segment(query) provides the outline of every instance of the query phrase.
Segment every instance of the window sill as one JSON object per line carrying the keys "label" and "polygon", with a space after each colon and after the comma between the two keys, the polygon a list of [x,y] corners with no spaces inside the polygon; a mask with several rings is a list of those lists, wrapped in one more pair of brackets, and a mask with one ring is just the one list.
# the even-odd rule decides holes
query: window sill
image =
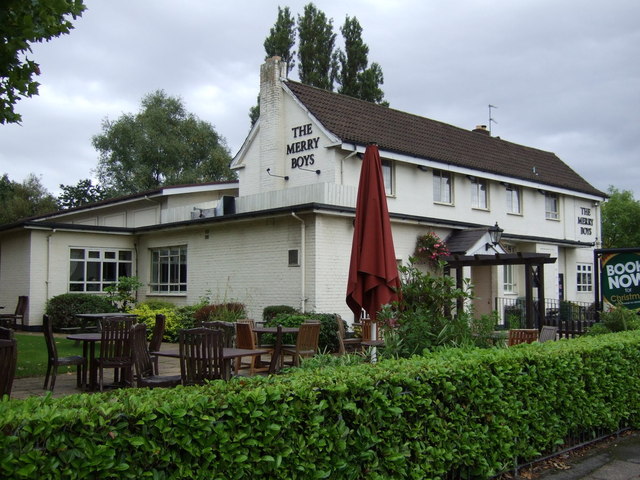
{"label": "window sill", "polygon": [[434,201],[434,205],[438,205],[450,207],[454,207],[455,205],[452,203],[446,203],[442,202]]}
{"label": "window sill", "polygon": [[490,212],[490,210],[489,208],[475,207],[471,207],[473,211],[479,211],[486,212]]}
{"label": "window sill", "polygon": [[517,216],[522,217],[523,215],[523,213],[521,212],[507,212],[507,215]]}
{"label": "window sill", "polygon": [[146,294],[147,297],[187,297],[188,293],[186,292],[151,292]]}
{"label": "window sill", "polygon": [[549,221],[561,222],[560,218],[554,218],[546,217],[545,219]]}

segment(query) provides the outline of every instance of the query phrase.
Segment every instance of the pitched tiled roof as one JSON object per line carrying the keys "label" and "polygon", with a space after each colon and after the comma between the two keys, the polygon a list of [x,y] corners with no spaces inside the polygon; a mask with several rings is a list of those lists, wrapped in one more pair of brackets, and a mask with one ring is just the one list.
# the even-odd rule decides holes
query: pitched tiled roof
{"label": "pitched tiled roof", "polygon": [[606,195],[591,185],[553,153],[512,143],[484,133],[470,131],[447,124],[313,87],[286,79],[285,84],[291,91],[325,127],[344,142],[365,145],[372,142],[377,143],[380,149],[476,170],[525,180],[599,196]]}

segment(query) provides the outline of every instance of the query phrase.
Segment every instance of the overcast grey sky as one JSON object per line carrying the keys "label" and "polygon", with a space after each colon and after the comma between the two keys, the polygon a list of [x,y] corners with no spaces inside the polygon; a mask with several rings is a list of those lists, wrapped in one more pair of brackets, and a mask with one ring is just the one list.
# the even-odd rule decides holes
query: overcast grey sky
{"label": "overcast grey sky", "polygon": [[[595,187],[605,191],[609,185],[633,191],[636,199],[640,199],[640,2],[636,0],[484,0],[316,0],[315,5],[333,20],[340,47],[339,29],[347,15],[357,17],[370,50],[369,62],[378,62],[383,68],[385,97],[391,107],[468,129],[490,122],[488,104],[494,104],[492,134],[509,141],[554,152]],[[23,116],[22,125],[0,125],[0,172],[19,182],[34,172],[54,195],[59,193],[58,184],[74,184],[81,179],[91,177],[99,159],[90,138],[101,131],[101,121],[138,111],[143,96],[158,89],[182,98],[187,109],[212,125],[226,139],[232,155],[236,154],[249,130],[248,109],[255,104],[259,85],[259,68],[265,57],[263,42],[276,19],[278,6],[289,6],[294,15],[301,14],[306,1],[237,0],[231,1],[191,0],[84,0],[88,8],[71,33],[35,47],[30,57],[41,64],[40,95],[18,103],[17,109]],[[290,76],[297,80],[297,66]]]}

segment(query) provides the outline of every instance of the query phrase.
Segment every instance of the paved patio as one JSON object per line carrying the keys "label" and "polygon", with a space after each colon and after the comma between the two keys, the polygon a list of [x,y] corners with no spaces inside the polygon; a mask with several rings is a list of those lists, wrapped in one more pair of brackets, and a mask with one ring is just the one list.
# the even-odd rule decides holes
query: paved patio
{"label": "paved patio", "polygon": [[[29,377],[27,378],[18,378],[14,380],[11,396],[11,398],[20,399],[36,396],[45,396],[49,391],[43,389],[44,377]],[[57,397],[79,393],[87,393],[86,390],[80,389],[76,386],[76,373],[63,373],[64,368],[60,368],[52,396]],[[180,375],[179,361],[177,358],[165,357],[159,357],[159,369],[160,375]],[[163,343],[160,351],[169,350],[177,350],[178,344]],[[249,370],[245,369],[240,371],[240,375],[249,375]],[[111,371],[105,373],[105,375],[111,375]]]}

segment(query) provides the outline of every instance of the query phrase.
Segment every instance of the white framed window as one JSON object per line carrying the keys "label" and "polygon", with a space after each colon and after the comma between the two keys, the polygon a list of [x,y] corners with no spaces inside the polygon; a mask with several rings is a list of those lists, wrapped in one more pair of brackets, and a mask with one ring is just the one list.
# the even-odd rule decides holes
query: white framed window
{"label": "white framed window", "polygon": [[154,249],[151,249],[151,267],[150,290],[153,293],[178,294],[187,292],[187,246],[173,246]]}
{"label": "white framed window", "polygon": [[550,219],[557,220],[559,219],[559,198],[557,194],[548,192],[545,192],[545,215],[546,219]]}
{"label": "white framed window", "polygon": [[452,176],[450,172],[439,170],[433,170],[433,201],[438,203],[451,204],[453,203],[453,187]]}
{"label": "white framed window", "polygon": [[516,293],[516,284],[514,274],[514,265],[503,265],[503,289],[504,293]]}
{"label": "white framed window", "polygon": [[381,162],[383,177],[384,182],[385,192],[387,196],[391,196],[395,194],[394,183],[394,166],[392,161],[386,160],[382,160]]}
{"label": "white framed window", "polygon": [[578,292],[593,292],[593,274],[592,265],[587,263],[578,263],[576,266],[577,276],[576,283]]}
{"label": "white framed window", "polygon": [[488,189],[487,180],[473,177],[471,180],[471,198],[472,208],[481,209],[488,210]]}
{"label": "white framed window", "polygon": [[506,188],[506,202],[507,212],[513,214],[522,214],[521,197],[521,191],[520,187],[509,185]]}
{"label": "white framed window", "polygon": [[119,277],[132,277],[133,261],[133,250],[83,247],[72,247],[69,254],[70,262],[69,285],[69,292],[103,292],[106,287],[113,285],[117,282]]}

